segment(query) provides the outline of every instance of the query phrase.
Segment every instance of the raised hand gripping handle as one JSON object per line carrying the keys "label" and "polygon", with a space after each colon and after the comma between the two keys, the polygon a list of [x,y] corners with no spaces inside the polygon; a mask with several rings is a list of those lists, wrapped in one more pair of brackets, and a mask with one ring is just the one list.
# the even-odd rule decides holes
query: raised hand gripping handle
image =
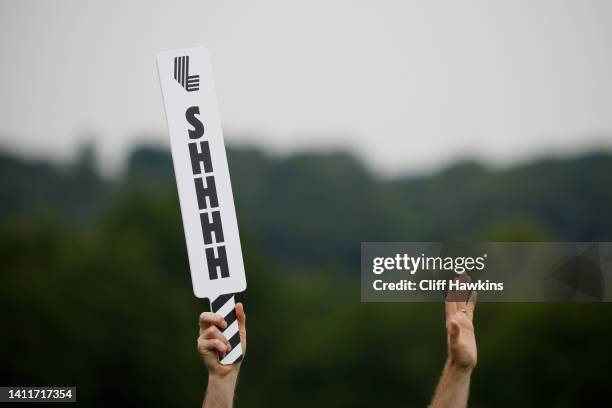
{"label": "raised hand gripping handle", "polygon": [[239,328],[237,318],[234,294],[226,294],[210,300],[211,310],[214,313],[221,314],[227,323],[227,327],[222,333],[228,340],[232,348],[230,352],[220,359],[220,363],[224,365],[239,363],[243,357],[243,353],[240,338]]}

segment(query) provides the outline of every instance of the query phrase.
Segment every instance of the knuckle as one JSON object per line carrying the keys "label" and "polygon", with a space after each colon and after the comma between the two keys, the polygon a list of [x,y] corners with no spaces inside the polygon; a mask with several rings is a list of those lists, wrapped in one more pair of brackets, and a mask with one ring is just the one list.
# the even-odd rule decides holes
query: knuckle
{"label": "knuckle", "polygon": [[205,330],[206,336],[207,338],[216,337],[218,332],[219,332],[218,328],[216,326],[212,326]]}

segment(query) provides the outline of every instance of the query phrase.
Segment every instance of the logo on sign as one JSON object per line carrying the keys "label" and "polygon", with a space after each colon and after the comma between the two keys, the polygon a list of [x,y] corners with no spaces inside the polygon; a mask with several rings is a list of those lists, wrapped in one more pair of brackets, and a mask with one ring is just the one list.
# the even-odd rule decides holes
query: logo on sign
{"label": "logo on sign", "polygon": [[199,91],[199,75],[189,75],[189,56],[180,56],[174,58],[174,79],[185,89],[189,92],[195,91]]}

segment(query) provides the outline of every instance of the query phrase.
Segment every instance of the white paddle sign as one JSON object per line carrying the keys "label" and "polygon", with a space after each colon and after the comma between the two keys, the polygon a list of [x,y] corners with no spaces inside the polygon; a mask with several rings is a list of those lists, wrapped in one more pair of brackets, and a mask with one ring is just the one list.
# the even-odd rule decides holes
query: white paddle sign
{"label": "white paddle sign", "polygon": [[161,52],[158,56],[157,61],[171,144],[171,149],[185,235],[194,293],[199,298],[207,297],[211,303],[211,310],[224,316],[229,326],[223,332],[230,342],[232,349],[221,361],[224,365],[239,362],[242,356],[233,294],[246,290],[246,281],[238,228],[224,142],[214,86],[210,57],[206,48],[199,47]]}

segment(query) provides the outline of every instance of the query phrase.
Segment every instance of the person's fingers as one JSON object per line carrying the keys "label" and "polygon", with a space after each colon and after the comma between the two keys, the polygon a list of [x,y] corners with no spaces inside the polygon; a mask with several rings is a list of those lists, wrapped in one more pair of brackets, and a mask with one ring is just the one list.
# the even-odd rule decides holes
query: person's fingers
{"label": "person's fingers", "polygon": [[477,293],[476,291],[472,291],[467,303],[467,314],[471,321],[472,319],[473,321],[473,314],[476,306],[477,298]]}
{"label": "person's fingers", "polygon": [[[453,307],[450,308],[452,312],[462,311],[464,308],[470,291],[466,290],[457,289],[455,290],[449,290],[446,301],[454,303]],[[457,277],[454,281],[460,284],[466,284],[471,282],[471,278],[465,272]]]}
{"label": "person's fingers", "polygon": [[199,352],[203,355],[207,355],[212,352],[216,352],[221,356],[225,355],[228,351],[228,347],[225,343],[220,340],[216,339],[205,339],[201,336],[198,340],[198,348]]}
{"label": "person's fingers", "polygon": [[236,313],[239,327],[240,337],[242,342],[243,354],[246,350],[246,316],[243,304],[240,302],[236,304]]}
{"label": "person's fingers", "polygon": [[[459,310],[456,300],[457,298],[456,290],[449,290],[445,299],[445,306],[446,316],[448,320],[453,314]],[[458,281],[458,278],[453,279]]]}
{"label": "person's fingers", "polygon": [[[446,305],[445,309],[447,318],[451,316],[456,312],[461,311],[465,305],[466,299],[467,301],[468,291],[464,290],[455,289],[448,291],[445,301]],[[471,282],[471,278],[467,274],[463,273],[454,279],[453,281],[461,283],[467,283]]]}
{"label": "person's fingers", "polygon": [[445,302],[445,309],[447,320],[451,316],[457,311],[457,307],[455,302],[449,300],[448,296],[447,295],[447,299]]}
{"label": "person's fingers", "polygon": [[199,324],[202,329],[207,329],[209,326],[214,325],[224,330],[227,326],[227,324],[221,315],[210,312],[203,312],[200,316],[199,320]]}
{"label": "person's fingers", "polygon": [[225,343],[229,350],[231,350],[231,346],[228,340],[216,326],[210,326],[210,327],[203,331],[201,335],[204,339],[217,339]]}
{"label": "person's fingers", "polygon": [[[457,302],[461,303],[460,304],[459,307],[460,310],[464,307],[469,295],[470,290],[459,290],[458,293],[458,297]],[[458,280],[462,284],[466,284],[471,282],[471,277],[466,273],[464,273],[460,275]]]}

